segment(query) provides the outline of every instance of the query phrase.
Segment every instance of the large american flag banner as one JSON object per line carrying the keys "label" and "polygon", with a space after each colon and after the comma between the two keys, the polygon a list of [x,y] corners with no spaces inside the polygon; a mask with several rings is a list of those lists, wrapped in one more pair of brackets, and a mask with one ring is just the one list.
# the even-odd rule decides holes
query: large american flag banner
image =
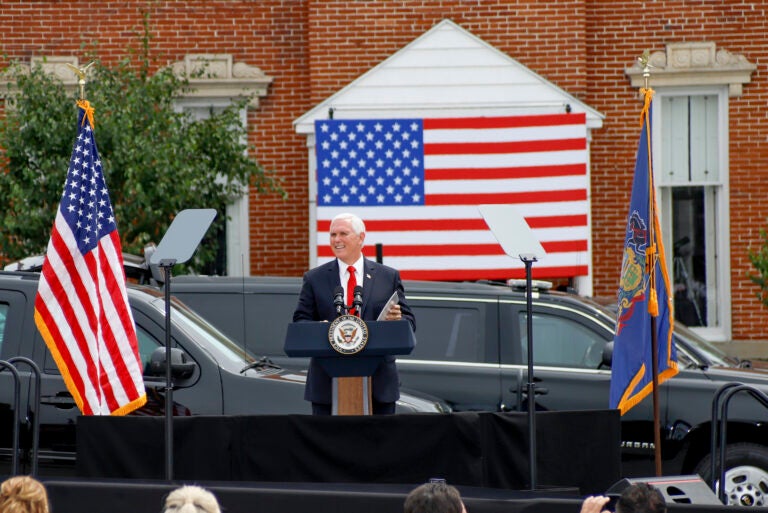
{"label": "large american flag banner", "polygon": [[505,204],[517,207],[546,251],[546,256],[532,266],[534,278],[562,278],[589,274],[588,176],[587,167],[586,115],[582,113],[495,117],[415,119],[319,120],[315,122],[317,169],[317,253],[319,265],[333,258],[328,237],[330,222],[336,214],[350,210],[366,221],[366,256],[373,258],[373,245],[382,243],[384,263],[399,270],[404,278],[434,280],[506,279],[525,276],[524,263],[505,254],[483,219],[477,206],[484,204]]}
{"label": "large american flag banner", "polygon": [[146,398],[134,321],[128,301],[120,240],[93,133],[93,110],[88,101],[79,101],[78,132],[72,152],[63,192],[55,219],[40,279],[35,305],[35,321],[77,405],[84,415],[124,415],[145,404]]}

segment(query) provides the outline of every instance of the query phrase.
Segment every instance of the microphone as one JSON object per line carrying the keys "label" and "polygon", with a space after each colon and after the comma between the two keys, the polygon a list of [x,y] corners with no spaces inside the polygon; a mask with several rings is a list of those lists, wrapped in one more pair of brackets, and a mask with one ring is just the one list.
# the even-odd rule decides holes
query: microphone
{"label": "microphone", "polygon": [[337,315],[343,315],[345,307],[344,300],[344,291],[342,286],[337,286],[334,290],[334,304],[336,308]]}
{"label": "microphone", "polygon": [[354,288],[353,295],[353,305],[358,316],[361,316],[362,298],[362,291],[363,291],[362,287],[358,285]]}

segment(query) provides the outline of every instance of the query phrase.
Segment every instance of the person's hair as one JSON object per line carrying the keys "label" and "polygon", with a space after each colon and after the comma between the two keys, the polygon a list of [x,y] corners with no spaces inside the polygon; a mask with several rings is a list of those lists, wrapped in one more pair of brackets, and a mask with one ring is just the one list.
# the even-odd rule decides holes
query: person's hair
{"label": "person's hair", "polygon": [[335,216],[332,221],[331,225],[338,220],[345,220],[349,221],[354,232],[358,235],[366,231],[365,225],[362,219],[356,215],[351,213],[342,213]]}
{"label": "person's hair", "polygon": [[405,500],[404,507],[404,513],[462,513],[463,505],[459,491],[454,487],[445,483],[440,482],[438,483],[428,483],[421,485],[410,492]]}
{"label": "person's hair", "polygon": [[217,500],[213,493],[201,487],[192,485],[186,485],[175,489],[166,497],[163,509],[163,513],[220,513],[221,511]]}
{"label": "person's hair", "polygon": [[665,499],[659,490],[651,485],[641,482],[631,484],[621,494],[616,505],[616,513],[664,513],[667,511]]}
{"label": "person's hair", "polygon": [[4,513],[48,513],[49,509],[47,492],[44,486],[41,482],[30,476],[17,476],[6,479],[0,486],[0,511]]}

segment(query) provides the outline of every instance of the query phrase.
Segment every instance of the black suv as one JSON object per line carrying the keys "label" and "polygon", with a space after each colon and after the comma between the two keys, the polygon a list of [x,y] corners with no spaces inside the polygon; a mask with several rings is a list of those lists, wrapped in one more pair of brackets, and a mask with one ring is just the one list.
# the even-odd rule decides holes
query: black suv
{"label": "black suv", "polygon": [[[285,370],[269,362],[257,359],[178,301],[174,299],[171,317],[172,325],[174,392],[174,415],[310,414],[311,408],[303,398],[305,374]],[[34,322],[34,307],[39,275],[31,272],[0,272],[0,361],[22,356],[32,360],[41,369],[40,442],[39,460],[41,475],[72,474],[74,470],[77,418],[80,413],[65,385],[61,375]],[[136,324],[140,354],[144,367],[144,380],[148,397],[148,403],[132,415],[163,415],[165,380],[165,301],[161,291],[154,287],[130,286],[128,290],[129,301]],[[7,474],[12,453],[14,386],[11,372],[0,368],[0,474]],[[17,365],[21,379],[20,406],[23,471],[29,472],[32,420],[36,414],[30,368],[22,363]],[[405,393],[397,405],[397,412],[444,412],[444,405],[422,395],[416,396]]]}
{"label": "black suv", "polygon": [[[526,317],[526,294],[518,284],[424,282],[404,281],[406,295],[417,319],[417,345],[411,355],[397,358],[403,386],[442,398],[456,411],[526,411],[527,369]],[[615,322],[614,313],[594,301],[571,294],[540,289],[533,291],[534,379],[537,391],[536,404],[538,410],[574,410],[605,409],[609,406],[610,358]],[[726,382],[747,382],[768,393],[768,373],[728,358],[682,326],[674,332],[681,373],[660,386],[663,470],[666,475],[699,473],[708,478],[711,407],[714,393]],[[307,363],[287,358],[282,348],[287,324],[291,321],[301,283],[301,278],[259,277],[238,278],[178,276],[172,285],[171,292],[252,352],[286,366],[302,367]],[[743,493],[754,497],[756,505],[766,505],[763,495],[768,492],[768,412],[750,396],[735,396],[729,412],[726,489],[734,503]],[[653,459],[654,449],[652,401],[650,396],[622,417],[622,475],[639,477],[654,475]]]}

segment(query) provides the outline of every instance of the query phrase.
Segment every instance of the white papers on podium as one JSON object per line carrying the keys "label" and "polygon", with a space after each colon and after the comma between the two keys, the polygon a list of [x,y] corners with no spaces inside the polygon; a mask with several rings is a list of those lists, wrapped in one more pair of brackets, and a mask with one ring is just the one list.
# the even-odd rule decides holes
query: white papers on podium
{"label": "white papers on podium", "polygon": [[396,290],[390,297],[382,310],[376,320],[381,321],[385,320],[387,314],[392,307],[393,306],[399,303],[399,296]]}

